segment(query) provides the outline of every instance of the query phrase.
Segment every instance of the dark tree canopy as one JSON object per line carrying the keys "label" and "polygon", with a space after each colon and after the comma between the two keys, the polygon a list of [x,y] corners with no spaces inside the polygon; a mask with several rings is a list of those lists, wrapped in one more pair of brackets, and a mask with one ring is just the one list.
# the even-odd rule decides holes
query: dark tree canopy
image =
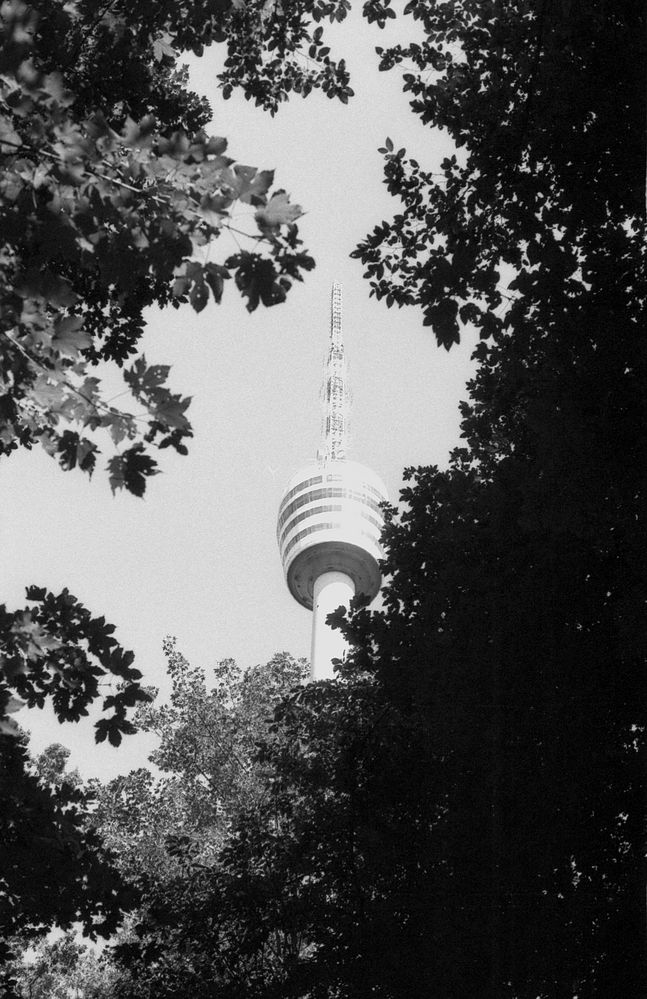
{"label": "dark tree canopy", "polygon": [[[125,911],[133,905],[133,891],[125,885],[99,835],[89,824],[88,802],[84,791],[62,777],[39,771],[29,756],[23,737],[0,735],[2,813],[0,819],[0,838],[3,861],[0,879],[0,965],[13,955],[14,938],[28,942],[43,935],[54,925],[64,928],[80,923],[86,935],[96,940],[97,934],[106,937],[114,933]],[[3,994],[12,995],[7,977],[0,972],[0,987],[9,990]]]}
{"label": "dark tree canopy", "polygon": [[[29,756],[23,734],[11,716],[24,706],[42,708],[47,699],[60,722],[78,721],[100,696],[99,685],[112,679],[113,688],[101,701],[101,716],[95,723],[95,739],[119,746],[123,736],[136,732],[128,713],[150,697],[140,685],[141,673],[133,667],[133,653],[123,649],[114,637],[115,627],[95,617],[67,591],[57,596],[31,586],[28,591],[29,606],[12,613],[0,606],[0,798],[2,805],[0,828],[3,861],[0,876],[0,961],[11,956],[11,938],[17,936],[25,943],[45,933],[53,924],[64,928],[80,921],[86,934],[110,936],[135,897],[125,886],[100,836],[91,826],[89,798],[76,777],[66,778],[63,772],[68,752],[60,745],[34,763]],[[8,978],[0,986],[10,990]]]}
{"label": "dark tree canopy", "polygon": [[455,452],[449,472],[419,468],[402,496],[406,507],[387,527],[385,612],[355,617],[356,663],[378,677],[393,702],[408,713],[423,710],[437,745],[439,776],[448,808],[432,840],[444,869],[447,911],[462,897],[481,933],[463,938],[465,976],[456,994],[474,987],[469,955],[481,966],[483,994],[521,996],[639,996],[647,978],[643,942],[645,714],[645,518],[646,408],[645,291],[645,11],[634,5],[542,3],[408,5],[425,29],[425,44],[381,53],[384,69],[407,58],[418,67],[403,78],[422,120],[447,129],[458,147],[438,178],[387,147],[386,181],[403,203],[403,213],[378,228],[359,250],[375,293],[391,303],[420,305],[440,344],[450,347],[465,322],[478,328],[477,370],[463,408],[465,447]]}
{"label": "dark tree canopy", "polygon": [[382,222],[358,249],[374,294],[391,304],[420,306],[439,343],[449,348],[466,322],[475,326],[484,338],[499,340],[517,326],[518,308],[508,306],[507,292],[526,309],[547,309],[556,317],[585,300],[602,262],[597,255],[604,244],[615,280],[641,302],[634,280],[634,263],[618,259],[618,251],[638,253],[643,244],[645,205],[645,15],[641,5],[524,0],[483,4],[479,0],[439,3],[409,2],[405,8],[424,33],[424,42],[378,50],[382,69],[401,68],[413,111],[424,123],[447,131],[458,150],[441,164],[441,174],[430,172],[387,139],[385,177],[389,191],[402,202],[402,211],[390,222]]}

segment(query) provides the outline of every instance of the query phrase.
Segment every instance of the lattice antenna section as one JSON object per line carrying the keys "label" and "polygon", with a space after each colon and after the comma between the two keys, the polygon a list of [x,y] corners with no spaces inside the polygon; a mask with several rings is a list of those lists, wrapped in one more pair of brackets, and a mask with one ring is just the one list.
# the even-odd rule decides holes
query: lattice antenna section
{"label": "lattice antenna section", "polygon": [[350,393],[348,379],[348,372],[344,349],[342,323],[342,293],[341,284],[334,282],[332,287],[331,304],[331,321],[329,345],[324,364],[324,375],[322,387],[322,415],[321,442],[317,457],[321,460],[342,460],[346,458],[349,444]]}

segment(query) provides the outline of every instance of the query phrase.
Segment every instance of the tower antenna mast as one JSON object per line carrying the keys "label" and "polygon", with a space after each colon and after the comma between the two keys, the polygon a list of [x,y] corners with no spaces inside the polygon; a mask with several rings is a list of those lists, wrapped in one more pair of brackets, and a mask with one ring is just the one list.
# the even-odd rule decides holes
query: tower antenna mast
{"label": "tower antenna mast", "polygon": [[332,286],[331,301],[330,334],[328,348],[324,363],[324,375],[321,394],[322,408],[321,442],[317,456],[319,460],[344,460],[347,456],[349,444],[349,423],[351,399],[348,376],[348,371],[343,339],[342,314],[342,291],[341,284],[335,281]]}

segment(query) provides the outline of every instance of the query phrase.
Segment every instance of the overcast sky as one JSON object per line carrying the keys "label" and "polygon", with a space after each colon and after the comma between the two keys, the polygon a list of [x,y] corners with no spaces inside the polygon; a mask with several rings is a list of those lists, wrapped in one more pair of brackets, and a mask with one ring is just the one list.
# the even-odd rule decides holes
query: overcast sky
{"label": "overcast sky", "polygon": [[[150,312],[144,348],[148,362],[172,364],[171,388],[194,398],[189,414],[196,434],[187,458],[160,452],[163,474],[151,480],[144,500],[127,495],[112,497],[104,471],[90,481],[78,471],[64,473],[43,451],[21,452],[2,463],[3,491],[0,543],[4,566],[1,600],[11,608],[22,604],[26,584],[36,583],[57,591],[66,585],[92,612],[116,623],[118,640],[133,650],[147,682],[166,689],[162,637],[171,633],[190,662],[207,667],[228,656],[245,666],[265,661],[281,649],[302,657],[309,655],[310,615],[291,598],[284,584],[275,535],[276,512],[288,477],[316,454],[320,427],[319,390],[329,323],[330,286],[335,278],[343,283],[345,339],[353,390],[351,457],[371,466],[385,481],[392,500],[397,500],[404,466],[447,462],[448,453],[458,442],[458,407],[469,372],[469,343],[448,354],[437,347],[418,310],[394,311],[368,297],[369,287],[349,253],[366,232],[399,209],[382,184],[382,158],[376,151],[388,135],[429,168],[448,152],[442,136],[423,128],[410,112],[396,73],[378,74],[374,46],[385,40],[356,16],[333,32],[334,51],[347,57],[356,96],[347,107],[319,95],[293,100],[273,119],[237,96],[223,103],[214,86],[218,55],[209,51],[191,71],[195,89],[208,95],[214,111],[212,131],[229,139],[229,153],[241,162],[276,170],[275,182],[306,210],[299,229],[318,266],[290,294],[286,304],[249,315],[233,287],[227,287],[222,306],[209,305],[198,317],[188,309]],[[94,745],[88,726],[58,725],[46,712],[24,711],[20,722],[31,730],[34,751],[56,740],[72,748],[72,762],[86,775],[108,776],[144,764],[148,742],[144,737],[128,738],[119,750]],[[211,260],[228,255],[235,246],[226,235],[212,251]]]}

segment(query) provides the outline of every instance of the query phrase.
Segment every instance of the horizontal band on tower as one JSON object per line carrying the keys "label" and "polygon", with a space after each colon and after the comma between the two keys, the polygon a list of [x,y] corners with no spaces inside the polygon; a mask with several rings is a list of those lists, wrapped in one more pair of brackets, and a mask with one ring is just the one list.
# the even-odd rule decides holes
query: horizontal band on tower
{"label": "horizontal band on tower", "polygon": [[[338,512],[343,515],[346,509],[340,504],[330,504],[308,509],[299,515],[291,520],[284,530],[279,541],[280,548],[284,556],[290,551],[290,542],[284,550],[283,545],[288,538],[290,533],[299,523],[308,518],[313,517],[320,516],[324,513],[331,512]],[[355,515],[359,514],[362,519],[365,520],[376,528],[379,536],[384,526],[383,520],[379,520],[372,516],[367,512],[360,508],[359,511],[355,511]],[[345,517],[341,515],[335,522],[334,526],[343,529]]]}
{"label": "horizontal band on tower", "polygon": [[[283,552],[283,558],[286,559],[289,553],[297,543],[307,536],[323,530],[332,530],[339,529],[339,521],[335,522],[329,522],[319,523],[306,528],[301,531],[293,538],[290,541]],[[367,531],[355,530],[352,534],[357,538],[366,538],[370,540],[374,546],[378,546],[379,536],[379,526],[377,535]]]}
{"label": "horizontal band on tower", "polygon": [[286,507],[282,507],[279,516],[277,528],[277,536],[292,513],[306,505],[322,499],[336,499],[345,498],[368,507],[376,513],[383,519],[380,507],[380,503],[368,496],[364,489],[345,489],[337,487],[326,487],[312,491],[300,496]]}

